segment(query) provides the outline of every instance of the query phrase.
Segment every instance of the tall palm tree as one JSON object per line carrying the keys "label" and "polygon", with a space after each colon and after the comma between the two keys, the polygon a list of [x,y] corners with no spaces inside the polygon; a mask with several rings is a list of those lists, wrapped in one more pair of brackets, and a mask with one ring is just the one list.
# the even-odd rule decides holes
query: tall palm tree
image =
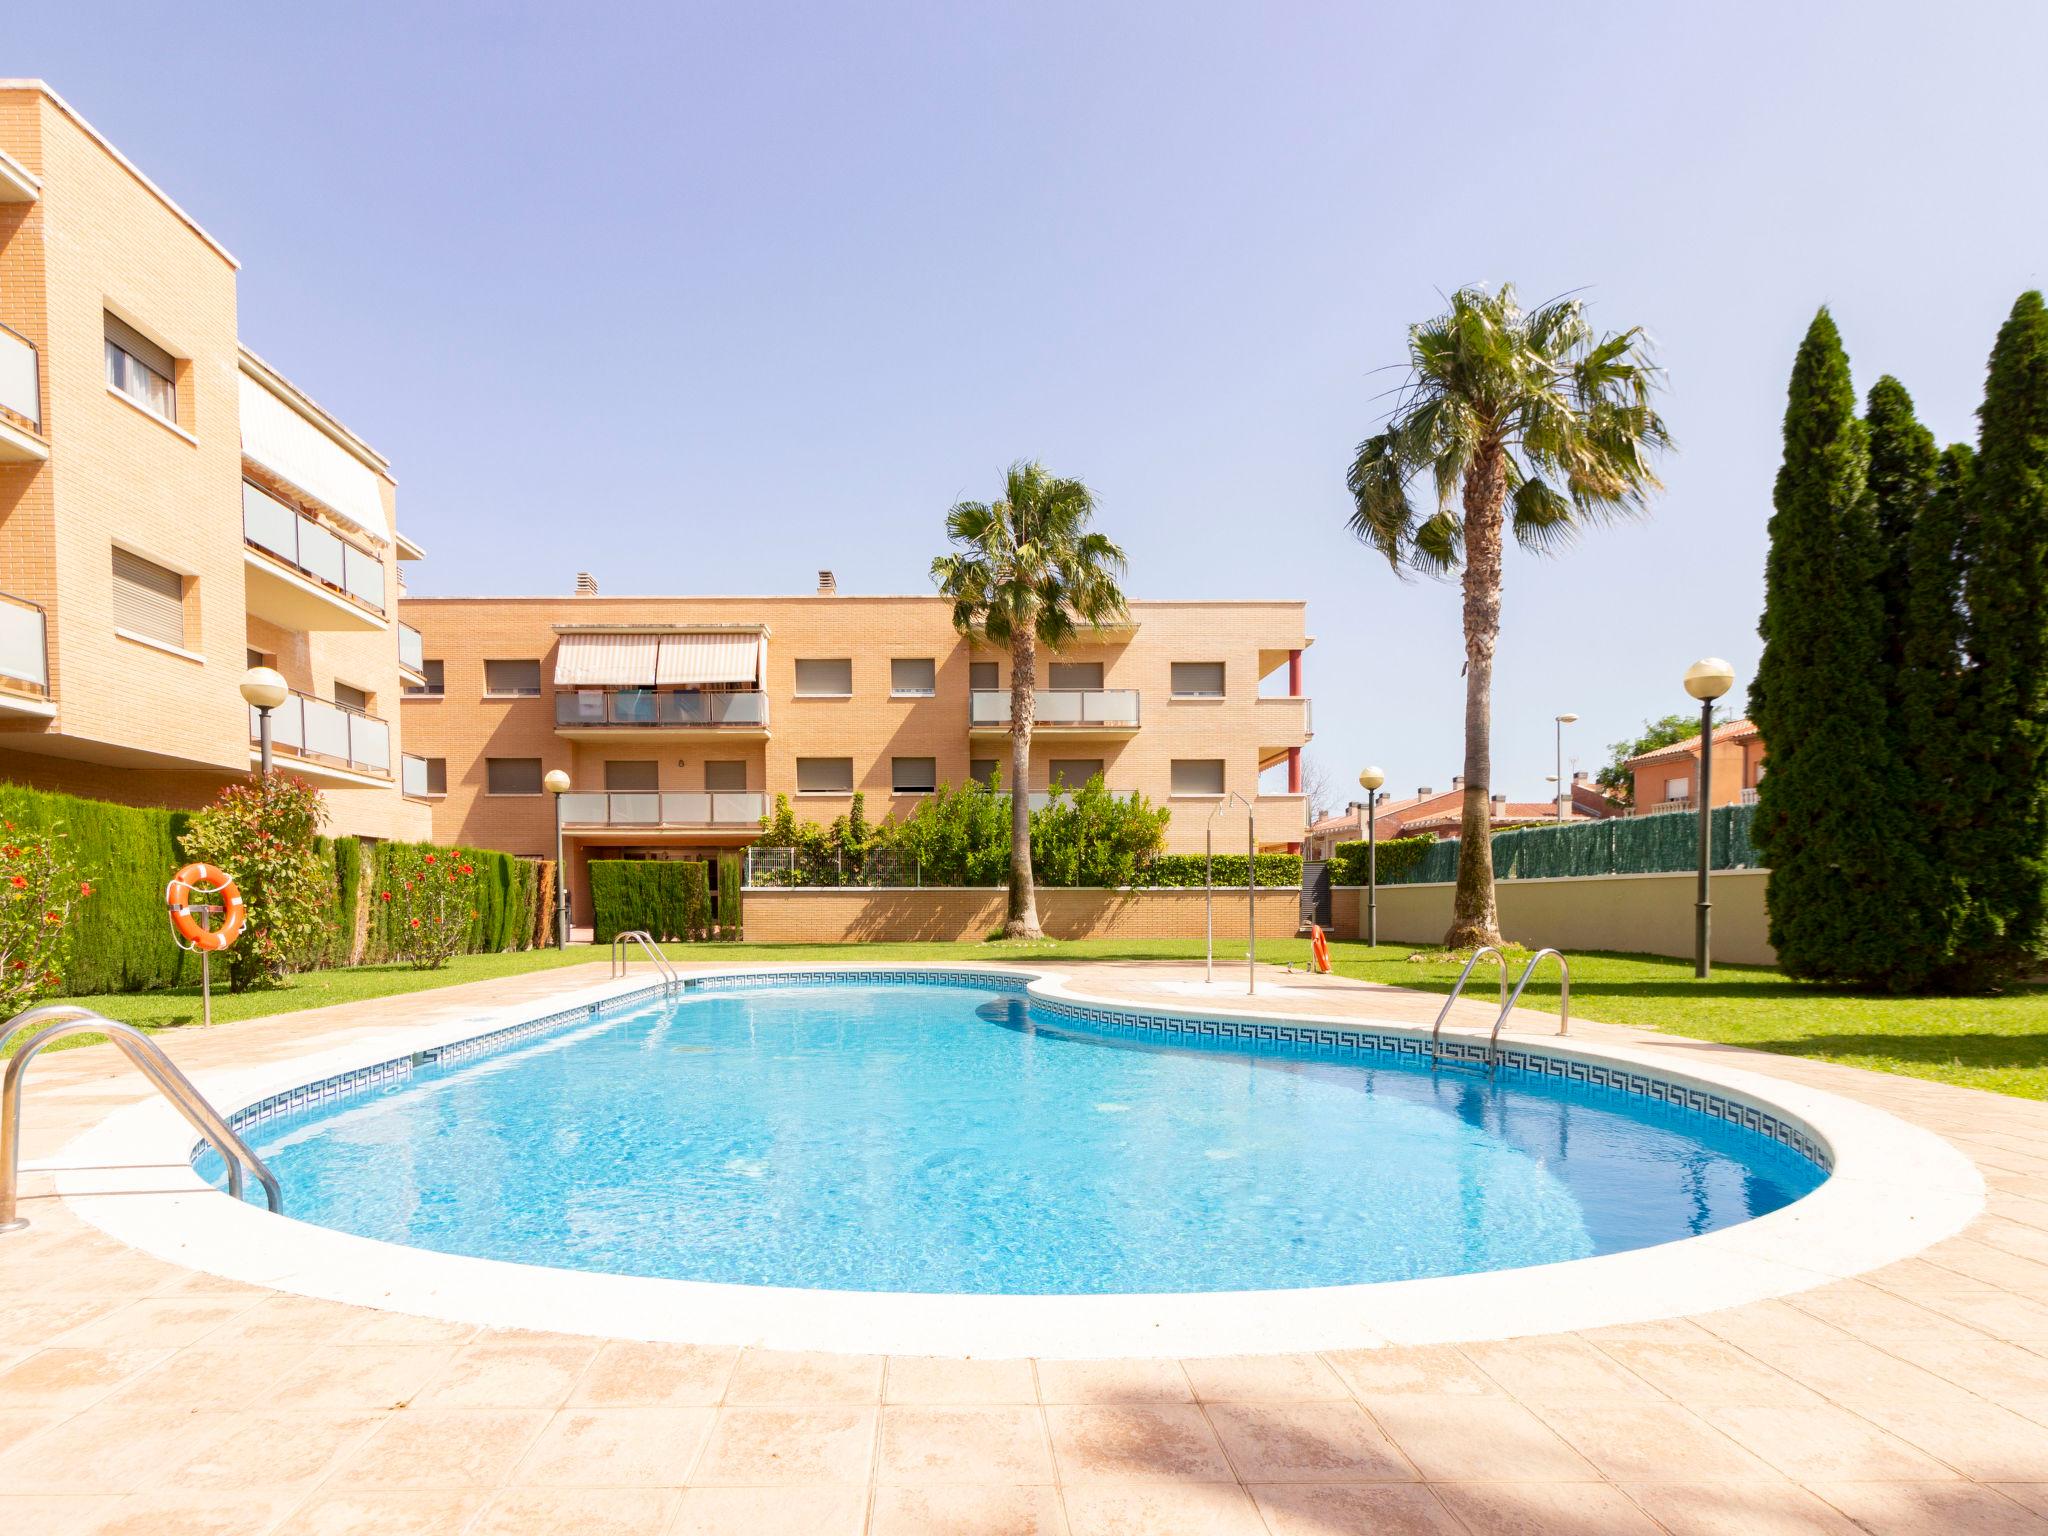
{"label": "tall palm tree", "polygon": [[1097,626],[1126,616],[1127,604],[1119,584],[1127,566],[1123,551],[1102,533],[1089,531],[1095,498],[1082,481],[1051,476],[1040,463],[1018,461],[1008,469],[1002,500],[993,503],[961,502],[948,511],[946,527],[955,551],[935,557],[930,570],[943,595],[952,598],[954,623],[962,633],[1008,649],[1011,660],[1010,713],[1011,762],[1010,766],[1011,858],[1005,937],[1041,938],[1031,860],[1028,764],[1034,722],[1037,649],[1058,650],[1083,626]]}
{"label": "tall palm tree", "polygon": [[[1583,526],[1643,512],[1649,492],[1661,488],[1649,458],[1672,444],[1649,396],[1659,380],[1641,328],[1596,336],[1577,297],[1562,297],[1525,314],[1509,284],[1493,292],[1470,286],[1453,294],[1447,313],[1409,328],[1407,377],[1383,428],[1360,444],[1348,476],[1354,507],[1348,526],[1395,567],[1443,575],[1462,567],[1466,691],[1464,796],[1453,920],[1444,942],[1455,949],[1499,941],[1489,822],[1491,678],[1500,622],[1504,521],[1524,548],[1549,553],[1569,543]],[[1409,490],[1426,475],[1434,505],[1417,508]]]}

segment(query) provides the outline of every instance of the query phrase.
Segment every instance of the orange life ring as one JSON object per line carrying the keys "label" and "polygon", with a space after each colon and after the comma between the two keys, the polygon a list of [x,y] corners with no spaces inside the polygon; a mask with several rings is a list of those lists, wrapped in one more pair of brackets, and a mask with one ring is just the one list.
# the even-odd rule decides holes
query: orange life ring
{"label": "orange life ring", "polygon": [[1331,970],[1327,940],[1323,931],[1318,925],[1312,925],[1311,939],[1316,971],[1323,974],[1329,974]]}
{"label": "orange life ring", "polygon": [[[224,950],[238,937],[246,921],[246,907],[236,884],[224,871],[203,862],[194,862],[179,870],[167,886],[166,897],[174,930],[193,948],[208,951]],[[224,911],[220,927],[213,929],[205,928],[191,909],[195,894],[202,889],[220,898]]]}

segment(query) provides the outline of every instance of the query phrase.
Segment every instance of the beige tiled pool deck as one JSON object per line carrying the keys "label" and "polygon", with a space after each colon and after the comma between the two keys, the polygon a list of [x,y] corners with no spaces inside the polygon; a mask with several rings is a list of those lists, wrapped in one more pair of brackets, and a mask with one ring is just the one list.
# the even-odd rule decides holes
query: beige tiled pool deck
{"label": "beige tiled pool deck", "polygon": [[[2048,1532],[2048,1105],[1575,1020],[1574,1033],[1697,1059],[1700,1052],[1878,1106],[1944,1136],[1979,1166],[1990,1192],[1986,1211],[1959,1236],[1860,1279],[1693,1318],[1496,1342],[1183,1361],[966,1360],[811,1354],[505,1332],[277,1293],[179,1268],[107,1238],[52,1193],[49,1162],[70,1137],[147,1090],[105,1046],[43,1056],[32,1070],[24,1135],[26,1232],[0,1240],[0,1532],[30,1536],[107,1532],[314,1536],[484,1533],[1055,1536],[1319,1536],[1348,1533]],[[599,967],[580,968],[160,1037],[187,1071],[246,1066],[589,984]],[[1429,1020],[1437,1000],[1346,982],[1262,973],[1258,1000],[1216,989],[1216,1005]],[[1097,995],[1191,998],[1198,967],[1061,965]]]}

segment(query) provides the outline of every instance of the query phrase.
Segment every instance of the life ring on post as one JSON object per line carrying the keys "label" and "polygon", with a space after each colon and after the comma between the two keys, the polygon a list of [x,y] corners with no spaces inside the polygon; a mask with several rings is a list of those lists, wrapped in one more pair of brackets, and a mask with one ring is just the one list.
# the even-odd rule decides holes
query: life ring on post
{"label": "life ring on post", "polygon": [[1311,925],[1311,941],[1316,972],[1323,974],[1330,974],[1331,970],[1327,940],[1323,930],[1317,925]]}
{"label": "life ring on post", "polygon": [[[210,864],[195,861],[179,870],[167,886],[166,897],[172,923],[182,943],[200,951],[220,951],[232,944],[243,929],[247,910],[238,888],[230,875]],[[206,929],[192,908],[197,895],[217,895],[224,913],[219,928]]]}

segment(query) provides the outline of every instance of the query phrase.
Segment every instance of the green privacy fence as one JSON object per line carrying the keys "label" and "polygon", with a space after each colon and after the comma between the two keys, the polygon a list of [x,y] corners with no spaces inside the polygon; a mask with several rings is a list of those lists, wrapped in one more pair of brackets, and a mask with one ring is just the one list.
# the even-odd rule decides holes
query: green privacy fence
{"label": "green privacy fence", "polygon": [[[1516,879],[1681,872],[1697,868],[1697,813],[1671,812],[1506,831],[1493,836],[1492,849],[1496,879]],[[1762,865],[1751,836],[1756,807],[1736,804],[1711,811],[1713,869],[1758,868]],[[1382,868],[1381,879],[1385,884],[1450,882],[1456,878],[1458,840],[1438,841],[1406,870],[1394,875]]]}

